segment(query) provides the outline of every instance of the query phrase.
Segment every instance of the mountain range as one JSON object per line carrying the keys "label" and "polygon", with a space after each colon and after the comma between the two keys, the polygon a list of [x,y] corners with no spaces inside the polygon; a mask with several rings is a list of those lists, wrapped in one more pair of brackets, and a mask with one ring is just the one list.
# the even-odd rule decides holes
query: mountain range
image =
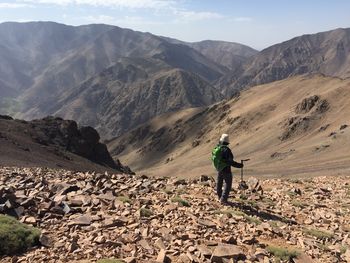
{"label": "mountain range", "polygon": [[304,35],[267,48],[253,56],[234,72],[221,78],[217,85],[228,95],[232,94],[235,90],[239,90],[257,85],[271,82],[302,74],[319,73],[329,76],[337,77],[345,79],[350,77],[350,29],[339,28],[335,30],[314,34]]}
{"label": "mountain range", "polygon": [[225,98],[230,98],[246,88],[298,75],[318,73],[333,77],[348,78],[350,74],[350,29],[341,29],[310,35],[301,36],[267,48],[259,52],[242,44],[219,41],[204,41],[192,43],[155,35],[107,25],[68,26],[51,22],[31,22],[27,23],[0,23],[0,93],[0,112],[27,120],[52,115],[75,120],[84,125],[89,125],[97,128],[103,139],[109,139],[121,135],[161,114],[189,108],[208,106]]}
{"label": "mountain range", "polygon": [[[104,25],[94,25],[74,27],[48,22],[34,22],[32,23],[4,23],[0,25],[0,31],[1,43],[0,54],[2,58],[0,68],[0,78],[2,97],[2,110],[6,109],[8,114],[18,113],[18,117],[29,119],[40,117],[49,114],[55,114],[59,109],[60,101],[65,99],[66,94],[75,93],[92,83],[94,78],[101,80],[102,76],[113,67],[120,71],[120,75],[113,77],[112,82],[121,81],[123,86],[122,90],[126,91],[125,86],[130,89],[138,85],[146,79],[150,79],[150,75],[169,75],[169,79],[177,71],[176,75],[186,74],[186,78],[194,77],[193,82],[198,82],[199,77],[202,85],[207,85],[209,89],[213,89],[208,83],[216,80],[228,72],[228,68],[209,59],[196,50],[185,45],[170,43],[155,35]],[[129,78],[137,59],[144,60],[147,66],[141,69],[149,75],[136,75],[125,85],[124,79]],[[211,103],[222,97],[216,96],[196,100]],[[187,103],[183,105],[179,102],[177,107],[188,107]],[[83,105],[74,105],[83,111]],[[117,86],[112,88],[116,92],[121,87]],[[193,92],[191,96],[202,97],[203,93],[196,96]],[[207,94],[218,92],[208,90]],[[118,101],[121,106],[126,101]],[[124,131],[128,127],[124,127],[119,130]],[[118,126],[117,122],[109,125]],[[106,108],[112,105],[101,105]],[[170,89],[177,90],[176,86]],[[190,106],[199,106],[197,103]],[[134,100],[129,97],[127,101]],[[97,98],[98,102],[103,99]],[[117,132],[112,135],[121,134]],[[127,69],[122,72],[122,68]]]}

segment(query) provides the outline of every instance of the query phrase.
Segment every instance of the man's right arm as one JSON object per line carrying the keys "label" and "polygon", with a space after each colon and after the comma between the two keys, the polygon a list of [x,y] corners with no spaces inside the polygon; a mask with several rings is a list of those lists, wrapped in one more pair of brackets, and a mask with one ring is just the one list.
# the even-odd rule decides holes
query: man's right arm
{"label": "man's right arm", "polygon": [[228,147],[225,147],[225,149],[223,153],[223,158],[227,164],[236,168],[243,168],[243,164],[241,163],[239,163],[233,160],[233,155],[231,151]]}

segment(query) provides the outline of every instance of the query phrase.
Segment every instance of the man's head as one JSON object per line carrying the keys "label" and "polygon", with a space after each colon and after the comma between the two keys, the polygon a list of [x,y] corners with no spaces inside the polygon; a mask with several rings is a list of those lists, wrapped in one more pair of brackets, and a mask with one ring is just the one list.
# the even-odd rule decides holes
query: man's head
{"label": "man's head", "polygon": [[219,141],[221,144],[229,144],[229,135],[227,134],[222,134]]}

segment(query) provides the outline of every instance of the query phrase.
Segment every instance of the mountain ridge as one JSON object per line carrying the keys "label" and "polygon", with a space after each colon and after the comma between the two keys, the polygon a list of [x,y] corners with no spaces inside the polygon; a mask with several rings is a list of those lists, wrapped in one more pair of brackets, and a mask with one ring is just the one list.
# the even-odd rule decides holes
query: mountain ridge
{"label": "mountain ridge", "polygon": [[[350,157],[346,149],[349,134],[346,103],[349,99],[349,80],[327,77],[318,74],[297,76],[268,84],[260,85],[242,92],[239,96],[232,99],[223,101],[207,107],[189,109],[178,112],[174,114],[170,113],[159,117],[107,143],[112,156],[117,156],[137,171],[151,175],[162,175],[171,174],[172,176],[189,177],[193,174],[205,174],[214,176],[215,172],[209,159],[211,151],[216,144],[222,133],[228,133],[231,137],[231,144],[237,160],[251,158],[246,171],[249,175],[272,176],[278,177],[285,176],[309,176],[313,174],[332,174],[340,172],[348,174],[347,161]],[[301,111],[297,108],[305,107],[305,111]]]}
{"label": "mountain ridge", "polygon": [[[0,104],[1,110],[8,114],[14,115],[18,118],[31,119],[53,114],[59,110],[54,111],[50,110],[58,105],[65,94],[69,93],[83,85],[91,78],[100,79],[100,73],[113,66],[121,59],[127,57],[131,59],[147,59],[153,62],[154,68],[163,67],[158,71],[167,70],[171,68],[187,71],[192,78],[191,82],[198,82],[198,77],[204,79],[199,82],[212,82],[228,72],[227,68],[212,61],[195,50],[187,46],[170,43],[155,35],[112,26],[98,25],[91,25],[75,27],[54,23],[34,22],[21,24],[11,23],[0,25],[0,34],[6,35],[1,39],[5,46],[11,46],[13,54],[20,46],[24,46],[18,56],[14,56],[18,61],[12,63],[13,67],[7,68],[5,64],[10,63],[8,59],[0,63],[0,83],[4,83],[0,90],[7,90],[8,98],[1,98]],[[16,88],[8,86],[9,80],[17,78],[21,83]],[[212,100],[206,98],[202,100],[210,104],[221,96],[215,95],[216,99]],[[189,101],[191,96],[201,96],[200,94],[186,92]],[[22,57],[28,58],[24,67],[20,61]],[[207,86],[209,94],[213,88],[209,83],[201,86]],[[30,36],[31,28],[37,29],[34,34]],[[97,127],[96,123],[91,122],[86,124]],[[192,107],[198,104],[183,104]],[[7,49],[5,53],[12,57]],[[191,89],[187,85],[180,87]],[[132,126],[139,124],[139,119]],[[151,112],[149,117],[155,117]],[[111,135],[119,135],[118,132]],[[34,61],[38,62],[33,66]]]}
{"label": "mountain ridge", "polygon": [[330,77],[350,78],[350,72],[349,68],[350,64],[350,28],[338,28],[338,29],[322,32],[315,34],[306,34],[269,47],[261,51],[255,56],[251,58],[240,68],[236,69],[236,71],[225,76],[216,85],[225,90],[226,95],[232,94],[232,92],[257,85],[268,83],[293,76],[309,73],[320,73]]}
{"label": "mountain ridge", "polygon": [[[82,99],[76,99],[72,112],[68,113],[61,102],[69,101],[69,94],[76,94],[92,78],[97,86],[105,85],[107,91],[115,83],[114,91],[119,90],[123,98],[120,105],[114,101],[113,105],[120,109],[125,100],[123,92],[132,90],[137,78],[145,80],[148,78],[136,74],[132,77],[125,69],[126,64],[135,65],[135,61],[149,60],[145,67],[154,68],[152,73],[147,73],[150,81],[154,78],[153,73],[178,69],[188,72],[191,79],[185,83],[202,83],[201,87],[205,86],[208,91],[189,94],[190,88],[187,84],[179,88],[189,97],[183,100],[182,107],[196,107],[206,106],[223,98],[223,96],[210,94],[215,91],[223,94],[227,98],[234,96],[241,90],[260,84],[267,83],[297,75],[320,73],[330,76],[346,77],[350,75],[350,29],[340,29],[297,37],[265,49],[258,53],[248,47],[239,44],[236,54],[237,44],[217,41],[205,41],[191,43],[108,25],[90,25],[75,27],[56,23],[34,22],[20,24],[12,23],[0,24],[0,34],[4,35],[0,47],[4,59],[0,64],[0,92],[9,97],[0,99],[0,111],[22,118],[29,119],[55,114],[62,114],[66,117],[79,116],[78,111],[83,111],[83,107],[79,106],[79,102],[96,101],[94,97],[88,98],[86,91]],[[97,123],[98,117],[91,117],[91,123],[85,123],[99,128],[103,137],[110,138],[121,134],[149,119],[142,118],[129,120],[133,124],[113,131],[118,123]],[[120,64],[123,75],[119,81],[126,76],[135,80],[122,85],[116,82],[118,77],[109,82],[101,77],[101,73]],[[210,95],[202,101],[208,104],[187,103],[192,95],[201,96],[205,93]],[[30,27],[42,29],[35,36],[30,36]],[[149,118],[167,111],[158,110],[148,113]],[[12,32],[18,25],[21,29],[17,32],[26,32],[17,36]],[[16,56],[11,55],[20,45],[25,45]],[[238,65],[232,66],[226,65],[234,58]],[[139,84],[131,94],[138,94]],[[236,57],[243,52],[243,61]],[[53,36],[53,42],[49,39],[43,36]],[[129,98],[133,101],[141,99],[137,98]],[[112,98],[103,101],[113,102]],[[124,59],[123,64],[117,62]],[[40,61],[34,66],[34,61]],[[112,105],[102,105],[106,108]]]}

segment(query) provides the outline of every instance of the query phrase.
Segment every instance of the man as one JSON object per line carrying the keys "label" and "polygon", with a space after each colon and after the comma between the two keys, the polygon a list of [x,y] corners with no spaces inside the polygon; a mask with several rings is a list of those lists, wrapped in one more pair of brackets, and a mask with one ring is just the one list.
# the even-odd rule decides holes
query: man
{"label": "man", "polygon": [[[233,161],[234,157],[229,147],[228,148],[229,142],[229,136],[226,134],[222,134],[217,147],[220,147],[221,160],[223,164],[218,170],[217,185],[217,194],[219,199],[222,204],[227,204],[228,197],[232,187],[232,175],[231,166],[232,166],[236,168],[243,168],[243,164]],[[224,192],[223,190],[223,182],[225,182]]]}

